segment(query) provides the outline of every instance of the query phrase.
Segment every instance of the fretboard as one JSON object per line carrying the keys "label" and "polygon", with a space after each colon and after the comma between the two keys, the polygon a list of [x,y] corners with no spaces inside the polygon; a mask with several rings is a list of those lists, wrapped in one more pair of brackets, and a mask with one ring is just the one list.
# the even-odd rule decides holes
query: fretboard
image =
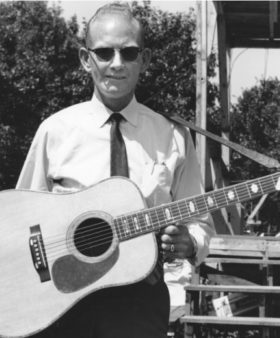
{"label": "fretboard", "polygon": [[114,220],[117,233],[119,240],[122,241],[142,235],[146,233],[155,232],[173,222],[191,219],[207,213],[212,212],[231,205],[253,199],[272,192],[280,190],[280,173],[277,173],[229,186],[200,195],[184,199],[147,209],[140,210],[136,212],[120,215]]}

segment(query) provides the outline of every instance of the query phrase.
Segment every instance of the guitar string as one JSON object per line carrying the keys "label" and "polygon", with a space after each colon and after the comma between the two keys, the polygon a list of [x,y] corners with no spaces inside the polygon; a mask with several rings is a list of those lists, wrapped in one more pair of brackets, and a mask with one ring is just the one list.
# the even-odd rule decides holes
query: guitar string
{"label": "guitar string", "polygon": [[[205,197],[207,197],[207,194],[198,197],[194,197],[190,202],[190,204],[193,200],[197,206],[198,209],[201,209],[201,204],[205,210],[201,211],[201,213],[211,211],[211,207],[208,206]],[[216,204],[219,204],[219,199],[225,200],[225,198],[224,194],[227,192],[233,190],[226,188],[228,189],[224,189],[221,191],[215,191],[219,193],[220,193],[220,197],[216,192],[215,196]],[[133,214],[135,218],[136,216],[137,218],[137,212],[134,213],[130,215],[128,214],[120,215],[116,218],[120,218],[123,217],[126,219],[131,216],[131,218]],[[83,234],[82,235],[92,228],[92,224],[84,228],[84,232],[79,230],[79,234]],[[106,224],[103,220],[99,223],[95,223],[94,225],[95,227],[99,225]],[[185,199],[180,201],[176,201],[175,203],[179,205],[181,203],[186,203]],[[157,212],[156,208],[158,211],[164,207],[161,206],[159,207],[155,207],[155,212]],[[153,208],[146,210],[146,212],[151,212]],[[246,199],[248,196],[248,192],[246,192],[245,195]],[[249,195],[249,198],[253,198],[256,196],[253,196]],[[237,197],[233,202],[237,201],[238,202],[239,202]],[[176,205],[171,205],[170,209]],[[141,211],[139,213],[146,213],[142,211]],[[174,210],[173,209],[172,214],[174,214]],[[102,229],[99,231],[101,232],[104,230]],[[53,242],[54,245],[57,242]],[[128,220],[128,224],[130,224],[129,222]],[[210,196],[211,198],[211,193]],[[180,210],[179,213],[180,215]]]}
{"label": "guitar string", "polygon": [[[108,223],[102,220],[101,222],[97,223],[93,223],[88,225],[84,227],[82,231],[80,230],[78,230],[78,235],[75,236],[76,240],[78,240],[81,238],[86,238],[89,234],[92,235],[92,230],[94,230],[94,234],[99,236],[103,234],[108,232],[108,227]],[[61,242],[63,242],[63,235],[61,234],[59,238],[58,235],[48,237],[47,241],[49,241],[51,237],[56,238],[57,238],[57,241],[49,242],[50,243],[46,244],[46,247],[50,248],[54,248],[60,245]],[[101,229],[101,227],[97,232],[96,229],[97,225],[98,227],[106,225],[106,227],[105,227]],[[110,227],[109,227],[110,230],[112,228]]]}
{"label": "guitar string", "polygon": [[[217,196],[213,196],[216,201],[220,198],[221,198],[223,202],[225,200],[224,195],[226,193],[232,190],[232,189],[236,189],[235,186],[231,186],[233,187],[228,187],[219,191],[218,190],[213,192],[207,193],[194,198],[190,200],[184,200],[176,201],[170,204],[170,208],[172,208],[172,204],[177,203],[177,204],[182,203],[190,202],[194,201],[197,206],[198,204],[199,203],[206,204],[206,208],[205,212],[211,211],[211,207],[207,206],[206,197],[211,197],[211,193],[212,194]],[[118,218],[122,217],[126,218],[133,215],[136,216],[137,212],[130,214],[119,215]],[[99,225],[104,224],[104,221],[95,224],[95,227]],[[153,209],[160,209],[163,207],[161,206],[157,206]],[[253,198],[256,196],[252,196],[250,192],[249,197],[249,198]],[[248,192],[244,194],[247,199],[248,196]],[[146,211],[147,212],[152,211],[153,208],[151,208]],[[235,203],[236,199],[239,203],[238,198],[233,200]],[[92,224],[87,227],[92,228]],[[249,187],[245,187],[246,191]],[[223,196],[219,196],[218,194],[219,193]],[[202,201],[198,200],[202,198]],[[141,214],[144,211],[140,211]],[[219,201],[218,203],[215,204],[219,204]],[[83,228],[86,229],[86,227]],[[264,193],[266,192],[261,192]]]}
{"label": "guitar string", "polygon": [[[94,238],[96,243],[100,242],[100,237],[104,241],[108,239],[112,240],[111,239],[112,237],[112,233],[113,232],[109,231],[109,236],[107,237],[98,236],[97,237],[95,232],[93,239]],[[159,221],[158,222],[154,222],[155,225],[160,224],[163,222],[165,226],[166,224],[166,220],[164,217],[163,219],[159,219]],[[85,238],[84,243],[86,243],[87,246],[89,241],[89,239],[88,241],[89,234],[91,237],[92,233],[93,232],[89,233],[87,230],[87,234],[88,236],[85,236],[88,238]],[[131,233],[133,236],[133,231],[129,231],[129,235],[128,237],[131,237]],[[179,218],[180,219],[185,216],[180,213]],[[103,232],[104,234],[105,232],[107,236],[108,233],[108,229]],[[176,221],[177,215],[175,215],[173,221]],[[153,229],[151,230],[157,230],[155,229],[151,228]],[[80,244],[83,244],[81,241]],[[189,217],[189,213],[187,216]],[[126,236],[122,236],[125,237],[126,237]],[[123,234],[125,235],[125,233]],[[93,241],[92,243],[94,243]],[[143,227],[142,228],[143,230]],[[144,228],[145,230],[145,227]]]}
{"label": "guitar string", "polygon": [[[224,190],[219,193],[222,193],[222,195],[225,191]],[[161,223],[163,220],[160,220]],[[197,201],[195,202],[199,202],[201,201]],[[207,210],[205,212],[209,210],[207,208]],[[248,194],[245,195],[248,196]],[[182,201],[177,201],[180,202]],[[188,214],[187,216],[189,216]],[[105,237],[104,239],[106,239]],[[180,216],[181,218],[181,215]],[[176,216],[175,215],[175,217],[176,217]],[[103,223],[104,223],[104,222],[103,221]],[[111,235],[110,236],[111,238]]]}
{"label": "guitar string", "polygon": [[[108,237],[104,236],[101,241],[100,237],[96,242],[96,235],[93,238],[95,241],[91,242],[89,242],[89,240],[84,241],[84,243],[87,248],[91,248],[95,246],[106,245],[104,244],[110,243],[112,239],[112,235],[110,231],[110,236]],[[154,222],[155,225],[159,224],[160,226],[161,222],[163,222],[165,226],[166,222],[166,219],[159,219],[158,222]],[[186,214],[183,214],[179,213],[179,219],[180,219],[186,215],[186,217],[190,217],[190,215],[185,213]],[[227,187],[227,189],[224,189],[222,191],[218,191],[222,194],[226,193],[225,192],[225,190],[229,190],[230,192],[230,187]],[[248,197],[248,193],[249,192],[245,193],[244,197]],[[174,219],[175,222],[176,220],[177,214],[173,217]],[[177,203],[182,203],[182,201],[177,201]],[[200,198],[201,198],[205,195],[201,195]],[[236,187],[234,186],[232,186],[232,189]],[[204,211],[206,212],[209,210],[208,209]],[[131,235],[127,237],[129,238],[132,236]],[[249,187],[245,187],[246,190]],[[195,201],[200,203],[202,203],[199,201]],[[147,230],[150,229],[148,226]],[[253,197],[250,196],[252,199],[254,196]],[[202,204],[205,204],[205,200],[204,203]],[[83,249],[83,248],[84,247],[80,248]],[[242,195],[241,198],[242,200]],[[89,245],[90,243],[90,247]]]}

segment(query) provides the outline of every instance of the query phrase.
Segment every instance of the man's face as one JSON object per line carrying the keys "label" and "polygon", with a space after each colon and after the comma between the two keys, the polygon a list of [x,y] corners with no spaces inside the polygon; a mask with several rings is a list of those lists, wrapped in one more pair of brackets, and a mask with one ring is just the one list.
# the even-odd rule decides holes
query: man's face
{"label": "man's face", "polygon": [[119,49],[132,46],[141,48],[141,43],[140,28],[137,21],[133,21],[120,14],[113,13],[104,15],[91,24],[89,31],[89,37],[87,43],[88,48],[93,49],[109,47],[116,49],[110,60],[104,60],[93,52],[88,51],[89,55],[88,62],[94,82],[96,93],[107,106],[119,106],[123,108],[129,103],[132,97],[141,71],[145,70],[148,63],[147,50],[140,52],[134,61],[126,61],[122,56]]}

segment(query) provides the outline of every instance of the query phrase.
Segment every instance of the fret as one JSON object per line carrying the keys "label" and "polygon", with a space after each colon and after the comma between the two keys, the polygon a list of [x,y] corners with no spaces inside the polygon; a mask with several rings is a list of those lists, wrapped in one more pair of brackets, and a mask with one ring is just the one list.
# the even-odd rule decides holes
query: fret
{"label": "fret", "polygon": [[252,198],[251,191],[246,181],[245,183],[243,183],[246,188],[249,195],[248,194],[249,197],[247,198],[251,199]]}
{"label": "fret", "polygon": [[201,195],[195,198],[196,206],[197,209],[199,214],[202,214],[208,211],[208,208],[206,202],[204,198],[204,195]]}
{"label": "fret", "polygon": [[120,240],[124,238],[125,236],[122,226],[122,224],[121,217],[117,217],[114,221],[115,223],[115,227],[118,237]]}
{"label": "fret", "polygon": [[229,187],[225,189],[224,188],[225,199],[226,197],[227,204],[237,203],[238,201],[238,197],[233,187]]}
{"label": "fret", "polygon": [[117,237],[120,238],[121,236],[118,224],[118,218],[115,218],[113,222],[114,222],[114,227],[116,231]]}
{"label": "fret", "polygon": [[152,229],[156,229],[154,228],[158,227],[159,221],[157,213],[156,208],[152,209],[151,209],[149,214],[150,216],[150,228]]}
{"label": "fret", "polygon": [[[176,202],[173,202],[172,204],[165,206],[165,210],[167,207],[170,213],[170,218],[174,223],[177,220],[181,220],[182,218],[180,214],[180,211]],[[167,213],[169,212],[165,211],[166,214],[169,214]],[[166,220],[168,221],[167,217]]]}
{"label": "fret", "polygon": [[183,215],[182,218],[182,219],[190,217],[190,213],[186,199],[182,200],[176,202],[178,203],[176,203],[179,210],[181,210],[180,214]]}
{"label": "fret", "polygon": [[278,174],[274,176],[273,175],[272,179],[275,178],[276,184],[275,185],[275,189],[278,191],[280,191],[280,175]]}
{"label": "fret", "polygon": [[175,220],[181,220],[185,218],[186,218],[187,215],[184,213],[186,212],[184,207],[181,208],[181,210],[179,205],[180,203],[181,202],[177,201],[173,203],[171,207],[173,218]]}
{"label": "fret", "polygon": [[168,222],[173,220],[173,218],[170,208],[166,207],[164,207],[164,212],[166,221]]}
{"label": "fret", "polygon": [[227,199],[226,192],[224,188],[221,189],[221,193],[223,193],[223,195],[224,201],[221,201],[220,207],[225,206],[225,207],[229,205],[229,203]]}
{"label": "fret", "polygon": [[227,206],[227,199],[226,201],[224,191],[225,190],[221,189],[216,191],[212,194],[215,195],[215,198],[218,209],[219,208]]}
{"label": "fret", "polygon": [[144,216],[145,223],[146,229],[150,228],[152,224],[150,217],[150,214],[149,213],[145,213]]}
{"label": "fret", "polygon": [[179,202],[181,203],[178,204],[182,204],[182,207],[187,211],[185,212],[189,215],[187,216],[190,217],[191,213],[189,209],[188,203],[186,202],[189,202],[185,199]]}
{"label": "fret", "polygon": [[124,215],[122,216],[117,218],[117,223],[120,234],[120,239],[127,239],[133,237],[136,233],[137,235],[136,229],[134,226],[132,215]]}
{"label": "fret", "polygon": [[260,187],[261,192],[262,196],[264,193],[263,186],[263,182],[261,180],[257,179],[258,186]]}
{"label": "fret", "polygon": [[199,209],[197,203],[198,196],[197,198],[196,196],[193,200],[194,205],[195,209],[195,213],[198,214],[199,214]]}
{"label": "fret", "polygon": [[147,230],[146,223],[146,219],[145,217],[146,213],[142,211],[141,211],[136,214],[138,220],[139,228],[139,233],[142,233],[146,228]]}
{"label": "fret", "polygon": [[128,215],[127,219],[129,228],[130,230],[130,234],[132,235],[136,233],[136,230],[134,226],[133,215]]}
{"label": "fret", "polygon": [[262,195],[262,190],[260,185],[258,181],[256,180],[254,180],[252,181],[244,184],[248,185],[247,186],[249,190],[251,198],[252,198]]}
{"label": "fret", "polygon": [[[160,228],[161,225],[165,225],[167,220],[166,219],[166,214],[165,207],[163,206],[161,207],[159,207],[155,209],[156,217],[157,215],[157,221],[158,219],[157,223],[153,223],[153,224],[155,227],[156,228]],[[167,208],[169,209],[168,206]]]}
{"label": "fret", "polygon": [[213,208],[214,210],[218,208],[218,206],[215,195],[214,193],[206,193],[208,194],[204,195],[204,199],[207,206],[207,208],[210,212]]}
{"label": "fret", "polygon": [[235,190],[238,196],[239,202],[249,200],[251,197],[250,191],[248,189],[247,185],[243,183],[241,183],[235,186]]}
{"label": "fret", "polygon": [[139,221],[137,215],[133,215],[133,222],[135,230],[135,232],[138,232],[140,230],[140,226]]}
{"label": "fret", "polygon": [[139,211],[135,213],[131,213],[117,217],[114,221],[116,232],[120,240],[135,237],[145,233],[152,232],[169,223],[172,222],[197,216],[209,211],[217,210],[228,205],[249,200],[267,193],[275,191],[280,191],[280,173],[276,173],[271,175],[226,187],[191,198],[184,199],[174,202],[149,209]]}
{"label": "fret", "polygon": [[189,210],[191,215],[195,214],[196,210],[196,206],[194,202],[194,200],[189,200],[188,203]]}
{"label": "fret", "polygon": [[262,180],[266,182],[264,184],[263,182],[263,187],[264,191],[268,193],[277,190],[275,191],[279,191],[280,189],[280,180],[279,173],[278,175],[274,175],[268,178],[265,178]]}
{"label": "fret", "polygon": [[235,193],[237,198],[237,202],[240,202],[240,197],[236,188],[236,186],[232,186],[233,189]]}
{"label": "fret", "polygon": [[123,221],[123,228],[126,235],[130,235],[130,231],[129,224],[127,218],[124,218]]}

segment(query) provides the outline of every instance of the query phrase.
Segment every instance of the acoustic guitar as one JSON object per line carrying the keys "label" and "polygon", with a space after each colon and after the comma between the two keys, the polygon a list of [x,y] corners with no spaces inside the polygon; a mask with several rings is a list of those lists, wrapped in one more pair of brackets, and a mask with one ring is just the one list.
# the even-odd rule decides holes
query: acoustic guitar
{"label": "acoustic guitar", "polygon": [[189,198],[148,209],[141,193],[137,186],[127,178],[118,177],[110,178],[80,192],[60,194],[22,190],[8,190],[0,192],[0,337],[25,337],[45,329],[73,307],[77,302],[91,293],[103,288],[131,284],[144,279],[154,268],[157,258],[157,246],[154,233],[171,222],[195,217],[233,204],[251,199],[280,189],[280,172]]}

